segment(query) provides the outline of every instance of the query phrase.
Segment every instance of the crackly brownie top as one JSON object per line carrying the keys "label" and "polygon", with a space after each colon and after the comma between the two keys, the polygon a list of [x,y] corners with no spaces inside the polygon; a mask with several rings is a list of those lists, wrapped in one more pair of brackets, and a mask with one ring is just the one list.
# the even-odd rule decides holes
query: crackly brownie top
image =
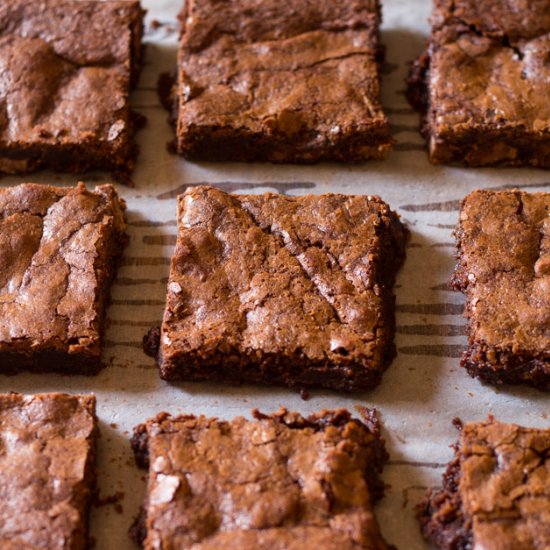
{"label": "crackly brownie top", "polygon": [[274,354],[291,357],[301,353],[311,362],[364,363],[379,355],[389,335],[386,319],[395,270],[403,255],[404,231],[395,214],[378,197],[331,195],[293,197],[273,194],[253,195],[229,195],[213,187],[189,188],[179,199],[179,235],[172,262],[161,343],[163,356],[182,351],[204,358],[213,353],[231,354],[236,352],[256,356]]}
{"label": "crackly brownie top", "polygon": [[331,132],[335,139],[341,134],[366,125],[387,124],[380,105],[377,67],[379,7],[375,0],[344,0],[340,2],[312,0],[298,2],[273,0],[242,0],[238,1],[190,0],[182,14],[182,38],[179,59],[182,100],[181,128],[194,124],[234,127],[254,132],[278,132],[291,136],[301,132]]}
{"label": "crackly brownie top", "polygon": [[455,284],[468,295],[467,311],[470,318],[470,330],[476,341],[500,348],[510,348],[517,352],[527,351],[533,353],[548,354],[550,347],[550,232],[550,193],[536,193],[530,194],[519,191],[502,191],[478,190],[468,195],[463,201],[457,233],[459,261],[455,275]]}
{"label": "crackly brownie top", "polygon": [[25,0],[3,0],[0,4],[0,131],[0,142],[10,146],[20,143],[59,143],[91,141],[105,142],[111,147],[123,146],[128,132],[128,99],[132,57],[136,55],[132,30],[143,15],[138,2],[113,1],[109,2],[58,0],[29,1]]}
{"label": "crackly brownie top", "polygon": [[495,129],[512,128],[542,136],[550,133],[550,66],[546,60],[550,47],[550,0],[541,0],[532,2],[495,0],[487,2],[441,0],[436,7],[432,23],[434,27],[431,41],[430,94],[430,122],[441,132],[482,127]]}
{"label": "crackly brownie top", "polygon": [[442,25],[457,24],[462,24],[473,28],[480,33],[497,37],[505,37],[509,40],[514,42],[521,39],[531,39],[550,32],[550,0],[435,0],[435,7],[432,19],[432,24],[436,29]]}
{"label": "crackly brownie top", "polygon": [[10,550],[18,548],[79,549],[85,548],[84,515],[90,490],[86,469],[95,432],[95,398],[91,396],[72,396],[61,394],[47,394],[28,396],[13,394],[0,394],[0,547]]}
{"label": "crackly brownie top", "polygon": [[378,473],[386,457],[376,424],[369,426],[351,418],[347,411],[323,411],[306,419],[297,414],[283,411],[267,417],[256,412],[257,422],[238,418],[230,422],[202,417],[161,415],[136,429],[133,443],[139,459],[145,451],[150,465],[146,506],[146,529],[145,549],[209,548],[290,548],[317,547],[328,549],[386,549],[372,510],[372,501],[382,493]]}
{"label": "crackly brownie top", "polygon": [[493,421],[485,423],[471,423],[464,426],[459,449],[460,465],[459,491],[463,509],[472,522],[472,547],[487,550],[510,550],[520,548],[527,550],[550,548],[550,430],[529,429]]}
{"label": "crackly brownie top", "polygon": [[104,257],[110,240],[122,237],[125,227],[122,203],[111,185],[103,185],[90,192],[81,184],[73,188],[60,188],[35,184],[25,184],[0,190],[0,351],[55,349],[73,352],[83,349],[99,353],[98,312],[98,300],[105,278],[103,262],[110,260]]}

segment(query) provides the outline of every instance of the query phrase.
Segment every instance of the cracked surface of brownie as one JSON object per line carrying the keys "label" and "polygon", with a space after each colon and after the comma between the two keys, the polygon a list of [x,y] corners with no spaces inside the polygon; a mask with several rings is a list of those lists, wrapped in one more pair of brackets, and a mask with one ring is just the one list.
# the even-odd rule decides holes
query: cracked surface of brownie
{"label": "cracked surface of brownie", "polygon": [[452,283],[455,289],[466,293],[466,315],[468,319],[469,346],[462,359],[462,364],[471,374],[491,383],[527,383],[544,390],[550,390],[550,193],[526,193],[518,190],[504,191],[479,190],[467,195],[462,204],[459,224],[455,232],[459,257]]}
{"label": "cracked surface of brownie", "polygon": [[322,411],[307,418],[284,410],[268,416],[255,411],[255,422],[239,417],[229,422],[205,417],[183,416],[173,417],[164,413],[135,428],[132,442],[138,464],[149,469],[147,492],[142,516],[134,533],[145,549],[233,549],[295,550],[306,547],[329,550],[390,549],[382,537],[372,508],[375,501],[382,496],[383,488],[379,475],[387,456],[374,411],[369,411],[365,423],[351,417],[346,410]]}
{"label": "cracked surface of brownie", "polygon": [[95,472],[95,442],[97,434],[95,411],[95,397],[91,395],[41,394],[29,396],[11,393],[0,395],[0,547],[4,550],[30,549],[67,550],[83,550],[87,548],[88,512],[94,488]]}
{"label": "cracked surface of brownie", "polygon": [[359,162],[369,158],[384,158],[392,144],[387,120],[381,107],[378,62],[382,52],[377,39],[381,8],[376,0],[344,0],[337,2],[322,0],[291,1],[265,0],[189,0],[181,14],[182,32],[178,61],[178,76],[172,99],[177,130],[176,148],[179,153],[191,159],[312,163],[322,160]]}
{"label": "cracked surface of brownie", "polygon": [[437,0],[431,20],[432,30],[427,51],[414,66],[411,78],[410,98],[415,105],[425,112],[424,131],[428,138],[430,159],[437,163],[462,163],[470,165],[531,165],[550,168],[550,66],[547,60],[550,49],[550,0],[535,0],[527,6],[520,0],[494,0],[479,2],[468,0]]}
{"label": "cracked surface of brownie", "polygon": [[29,172],[44,167],[78,173],[90,169],[102,169],[128,173],[133,168],[136,149],[132,136],[135,119],[129,108],[129,88],[136,83],[141,63],[141,40],[143,11],[138,2],[54,0],[31,2],[24,0],[2,0],[0,8],[0,172],[9,173]]}
{"label": "cracked surface of brownie", "polygon": [[104,312],[117,262],[126,243],[124,213],[125,205],[111,185],[102,185],[89,192],[82,183],[72,188],[59,188],[36,184],[25,184],[0,190],[0,367],[3,373],[26,368],[34,370],[59,370],[70,373],[95,373],[100,367],[101,342]]}
{"label": "cracked surface of brownie", "polygon": [[172,260],[165,313],[161,329],[159,361],[161,376],[166,379],[207,380],[278,383],[294,386],[321,386],[343,390],[365,389],[377,385],[384,369],[393,358],[394,300],[392,289],[395,274],[404,257],[406,233],[398,218],[382,200],[375,196],[313,195],[294,197],[273,194],[253,195],[231,195],[210,186],[193,187],[179,197],[178,218],[178,239]]}
{"label": "cracked surface of brownie", "polygon": [[491,419],[484,423],[469,423],[464,426],[456,450],[456,455],[443,478],[443,488],[429,493],[419,509],[423,535],[440,550],[465,550],[471,548],[482,548],[486,550],[545,550],[550,547],[550,430],[525,428],[514,425],[501,423]]}

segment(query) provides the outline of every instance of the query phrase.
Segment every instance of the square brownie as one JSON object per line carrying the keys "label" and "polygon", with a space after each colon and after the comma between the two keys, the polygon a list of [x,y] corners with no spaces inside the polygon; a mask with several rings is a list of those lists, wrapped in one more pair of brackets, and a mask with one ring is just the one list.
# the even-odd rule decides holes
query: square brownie
{"label": "square brownie", "polygon": [[137,1],[42,0],[36,2],[25,0],[3,0],[0,4],[0,162],[0,172],[7,173],[29,172],[44,167],[61,171],[80,172],[92,169],[112,170],[122,176],[133,169],[137,150],[132,137],[136,116],[129,111],[129,94],[131,86],[136,83],[141,63],[141,41],[144,12]]}
{"label": "square brownie", "polygon": [[87,548],[88,514],[95,483],[95,443],[97,432],[97,420],[95,414],[95,397],[91,395],[42,394],[31,396],[11,393],[0,395],[0,547],[4,550],[30,549],[67,550],[83,550]]}
{"label": "square brownie", "polygon": [[547,550],[550,546],[550,429],[532,429],[490,420],[483,423],[469,423],[463,427],[454,458],[443,477],[443,488],[429,492],[426,499],[419,507],[423,535],[440,550],[472,549],[495,550]]}
{"label": "square brownie", "polygon": [[475,166],[494,165],[530,165],[550,168],[550,66],[547,61],[550,48],[550,0],[532,0],[527,4],[522,0],[436,0],[432,21],[432,31],[427,51],[414,66],[410,81],[411,85],[410,96],[413,104],[425,111],[424,130],[428,139],[430,160],[435,163],[457,163]]}
{"label": "square brownie", "polygon": [[146,500],[142,512],[131,532],[145,550],[161,548],[205,550],[254,548],[259,550],[317,548],[326,550],[389,549],[382,537],[373,510],[373,503],[383,495],[383,484],[378,476],[387,457],[374,411],[367,411],[366,423],[351,418],[346,410],[322,411],[307,418],[283,409],[269,417],[254,411],[256,422],[239,417],[229,422],[210,418],[189,416],[172,417],[164,413],[135,428],[132,443],[138,464],[149,469]]}
{"label": "square brownie", "polygon": [[550,390],[550,193],[527,193],[516,190],[506,191],[478,190],[468,195],[463,201],[460,213],[460,222],[456,231],[459,260],[452,281],[453,287],[466,293],[466,315],[469,321],[469,346],[462,359],[462,364],[470,374],[490,383],[527,383],[544,390]]}
{"label": "square brownie", "polygon": [[406,233],[397,216],[380,198],[374,196],[314,195],[295,197],[267,193],[260,195],[231,195],[213,187],[199,186],[188,189],[178,200],[178,238],[171,264],[166,305],[161,331],[158,359],[161,376],[167,380],[216,380],[286,384],[294,387],[321,386],[342,390],[367,389],[379,383],[382,372],[394,356],[394,299],[392,288],[396,272],[404,257]]}
{"label": "square brownie", "polygon": [[350,162],[384,158],[392,146],[388,123],[380,102],[380,80],[378,64],[381,53],[379,42],[380,7],[377,0],[322,0],[281,3],[277,0],[188,0],[180,16],[182,26],[177,71],[177,82],[168,101],[176,127],[176,148],[178,153],[193,160],[260,161],[306,163],[331,160]]}
{"label": "square brownie", "polygon": [[100,356],[105,308],[108,301],[110,284],[114,275],[117,262],[127,241],[124,216],[125,205],[111,185],[102,185],[89,192],[83,184],[70,188],[61,188],[35,184],[25,184],[0,190],[0,372],[4,373],[27,369],[39,371],[53,370],[67,373],[94,374],[101,368]]}

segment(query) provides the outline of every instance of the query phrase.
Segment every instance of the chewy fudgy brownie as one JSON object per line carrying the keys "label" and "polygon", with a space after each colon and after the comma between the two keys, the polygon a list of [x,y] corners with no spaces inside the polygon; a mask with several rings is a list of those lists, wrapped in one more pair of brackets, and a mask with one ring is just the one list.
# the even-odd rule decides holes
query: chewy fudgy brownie
{"label": "chewy fudgy brownie", "polygon": [[42,394],[30,396],[12,393],[0,395],[0,546],[3,550],[32,549],[65,550],[83,550],[87,548],[88,514],[95,482],[95,443],[97,432],[95,412],[95,397],[91,395]]}
{"label": "chewy fudgy brownie", "polygon": [[176,151],[191,160],[259,161],[309,163],[325,160],[352,162],[384,158],[392,145],[388,123],[380,103],[380,77],[378,72],[380,8],[377,0],[306,0],[298,2],[273,0],[188,0],[181,15],[182,29],[177,71],[177,81],[165,101],[171,110],[176,129]]}
{"label": "chewy fudgy brownie", "polygon": [[527,383],[542,389],[550,390],[550,193],[527,193],[516,190],[506,191],[477,190],[464,199],[456,232],[459,260],[452,282],[454,288],[466,293],[466,315],[469,321],[469,346],[462,359],[462,364],[471,374],[491,383]]}
{"label": "chewy fudgy brownie", "polygon": [[0,189],[0,372],[13,372],[21,369],[40,370],[53,370],[74,374],[93,374],[101,368],[100,357],[104,315],[117,262],[126,243],[124,213],[125,205],[111,185],[102,185],[89,192],[83,184],[70,188],[61,188],[35,184],[24,184],[15,187]]}
{"label": "chewy fudgy brownie", "polygon": [[392,288],[395,274],[404,257],[406,233],[398,218],[382,200],[375,196],[313,195],[294,197],[274,194],[252,195],[232,195],[207,185],[188,189],[178,202],[178,239],[172,261],[158,357],[161,376],[168,380],[217,380],[287,384],[295,387],[320,386],[342,390],[368,389],[379,383],[382,372],[394,356],[394,299]]}
{"label": "chewy fudgy brownie", "polygon": [[256,421],[248,421],[241,417],[229,422],[210,418],[189,416],[172,417],[164,413],[135,428],[132,443],[138,464],[149,469],[147,493],[142,513],[131,532],[144,549],[236,549],[253,548],[259,550],[317,548],[327,550],[384,550],[389,548],[382,538],[373,510],[373,503],[384,493],[379,474],[387,457],[374,411],[367,411],[365,423],[351,417],[346,410],[324,411],[304,418],[298,414],[281,410],[269,416],[254,412]]}
{"label": "chewy fudgy brownie", "polygon": [[429,493],[419,509],[423,535],[433,544],[442,550],[478,549],[489,550],[547,550],[550,546],[550,429],[531,429],[509,424],[504,424],[491,419],[483,423],[469,423],[464,426],[456,450],[456,454],[443,477],[443,488]]}
{"label": "chewy fudgy brownie", "polygon": [[550,0],[532,0],[527,4],[522,0],[435,0],[431,35],[427,51],[414,66],[410,81],[410,98],[415,105],[425,112],[424,130],[428,139],[430,160],[435,163],[459,163],[476,166],[501,164],[506,165],[527,165],[550,167],[550,68],[547,60],[550,49]]}
{"label": "chewy fudgy brownie", "polygon": [[28,172],[44,167],[62,171],[79,172],[91,169],[111,170],[122,176],[132,170],[137,149],[132,137],[136,117],[129,110],[129,94],[131,85],[136,83],[141,63],[141,43],[143,11],[138,1],[40,0],[3,0],[0,4],[0,162],[0,173],[15,173]]}

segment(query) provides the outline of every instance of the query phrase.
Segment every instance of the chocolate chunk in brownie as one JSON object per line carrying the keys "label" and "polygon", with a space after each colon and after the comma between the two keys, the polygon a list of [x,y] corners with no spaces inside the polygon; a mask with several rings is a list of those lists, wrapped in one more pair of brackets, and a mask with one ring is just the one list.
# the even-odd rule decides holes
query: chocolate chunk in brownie
{"label": "chocolate chunk in brownie", "polygon": [[160,83],[162,99],[172,110],[172,120],[176,125],[176,149],[179,154],[195,160],[259,161],[309,163],[326,160],[353,162],[384,158],[392,145],[388,123],[380,102],[380,79],[378,65],[381,52],[379,41],[380,7],[377,0],[310,0],[297,2],[273,0],[236,0],[230,1],[188,0],[181,15],[182,31],[178,58],[177,77],[170,99],[166,99],[167,83],[164,78]]}
{"label": "chocolate chunk in brownie", "polygon": [[0,546],[3,550],[32,549],[65,550],[83,550],[87,547],[88,513],[95,482],[95,441],[97,432],[95,412],[95,397],[91,395],[42,394],[30,396],[12,393],[0,395]]}
{"label": "chocolate chunk in brownie", "polygon": [[436,0],[432,21],[432,30],[427,51],[414,66],[410,81],[410,97],[414,105],[425,111],[424,130],[428,139],[430,160],[435,163],[458,163],[476,166],[491,165],[527,165],[550,167],[550,68],[547,60],[550,49],[550,0],[532,0],[527,6],[523,0]]}
{"label": "chocolate chunk in brownie", "polygon": [[0,189],[0,372],[11,372],[26,369],[39,371],[52,370],[68,373],[93,374],[101,367],[100,357],[104,315],[109,296],[109,289],[118,260],[126,243],[124,213],[125,205],[111,185],[102,185],[89,192],[82,183],[72,188],[60,188],[35,184],[24,184],[15,187]]}
{"label": "chocolate chunk in brownie", "polygon": [[294,197],[274,194],[252,195],[230,195],[208,185],[188,189],[179,199],[177,244],[172,260],[158,359],[161,376],[168,380],[217,380],[284,384],[296,387],[321,386],[342,390],[358,390],[372,387],[379,383],[382,372],[394,356],[394,298],[392,290],[395,274],[404,257],[406,232],[395,213],[377,196],[315,195]]}
{"label": "chocolate chunk in brownie", "polygon": [[367,423],[352,419],[346,410],[322,411],[307,418],[283,410],[268,416],[255,412],[256,421],[249,421],[241,417],[230,421],[190,416],[172,417],[164,413],[135,428],[132,442],[138,464],[149,468],[147,492],[142,514],[134,531],[145,550],[160,548],[227,549],[254,548],[258,550],[316,548],[327,550],[389,549],[382,537],[373,510],[373,504],[384,492],[379,475],[387,456],[375,416],[371,414]]}
{"label": "chocolate chunk in brownie", "polygon": [[0,172],[7,173],[29,172],[44,167],[61,171],[80,172],[92,169],[103,169],[126,174],[133,168],[137,150],[132,137],[136,117],[129,110],[129,94],[131,86],[136,83],[141,63],[141,43],[143,11],[138,1],[43,0],[36,2],[25,0],[3,0],[0,6]]}
{"label": "chocolate chunk in brownie", "polygon": [[469,321],[469,346],[461,363],[471,374],[491,383],[527,383],[542,389],[550,390],[550,193],[527,193],[516,190],[506,191],[478,190],[468,195],[463,201],[456,233],[459,259],[452,282],[454,288],[466,293],[466,315]]}
{"label": "chocolate chunk in brownie", "polygon": [[456,454],[443,477],[443,488],[429,492],[426,499],[419,507],[423,535],[433,544],[442,550],[476,549],[491,550],[545,550],[550,548],[550,429],[531,429],[503,423],[491,419],[484,423],[470,423],[465,425],[456,448]]}

